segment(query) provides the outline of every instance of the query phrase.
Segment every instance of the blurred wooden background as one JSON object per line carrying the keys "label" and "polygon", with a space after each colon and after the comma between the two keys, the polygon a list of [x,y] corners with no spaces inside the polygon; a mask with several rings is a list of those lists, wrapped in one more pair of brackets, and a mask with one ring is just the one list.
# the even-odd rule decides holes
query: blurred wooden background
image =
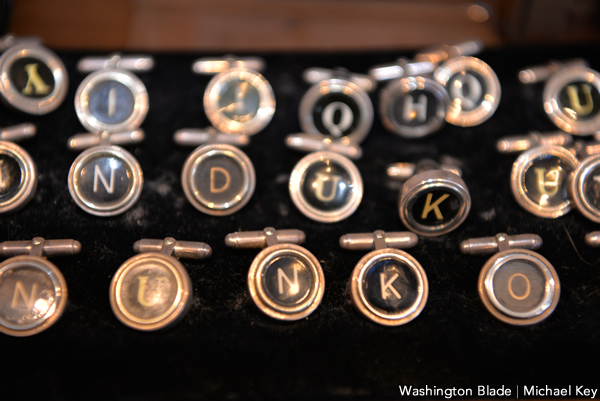
{"label": "blurred wooden background", "polygon": [[600,2],[593,0],[488,0],[483,2],[428,0],[141,0],[4,0],[0,13],[12,6],[12,15],[7,19],[8,31],[21,35],[41,36],[47,46],[58,49],[87,49],[171,51],[230,51],[343,50],[408,49],[479,36],[490,47],[512,44],[537,44],[600,41]]}

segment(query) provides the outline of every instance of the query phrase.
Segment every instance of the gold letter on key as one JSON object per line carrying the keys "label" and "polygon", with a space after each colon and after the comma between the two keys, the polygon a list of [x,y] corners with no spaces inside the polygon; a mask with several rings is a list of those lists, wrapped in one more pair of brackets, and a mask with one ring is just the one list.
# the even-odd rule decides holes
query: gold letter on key
{"label": "gold letter on key", "polygon": [[429,212],[433,210],[437,219],[442,221],[443,216],[438,206],[446,199],[449,197],[449,194],[445,194],[441,196],[431,205],[431,201],[434,194],[428,192],[425,205],[422,212],[421,219],[426,219]]}
{"label": "gold letter on key", "polygon": [[[221,167],[211,167],[210,172],[210,189],[211,193],[220,193],[225,191],[229,188],[231,179],[229,172],[225,169]],[[215,182],[216,174],[218,173],[222,174],[225,178],[225,184],[220,187],[216,187]]]}
{"label": "gold letter on key", "polygon": [[[547,173],[545,168],[535,168],[535,170],[537,177],[538,190],[542,195],[553,196],[558,192],[559,186],[559,182],[560,172],[559,168],[552,168]],[[546,190],[548,186],[552,188],[551,192]],[[550,178],[546,181],[546,177]]]}
{"label": "gold letter on key", "polygon": [[594,106],[590,89],[589,85],[583,85],[583,90],[585,97],[586,101],[585,106],[581,105],[578,93],[578,89],[576,85],[570,85],[566,88],[572,110],[574,110],[578,115],[583,116],[591,113]]}
{"label": "gold letter on key", "polygon": [[[336,175],[332,176],[325,174],[321,173],[317,173],[317,178],[315,196],[317,199],[323,202],[328,202],[334,199],[337,192],[337,185],[341,178],[341,177]],[[325,181],[331,181],[331,187],[330,192],[328,196],[324,196],[323,191]]]}
{"label": "gold letter on key", "polygon": [[33,309],[35,303],[37,290],[39,285],[35,282],[32,286],[31,296],[28,297],[25,287],[21,281],[17,281],[12,301],[11,308],[16,309],[18,304],[19,294],[23,299],[27,307],[29,310]]}
{"label": "gold letter on key", "polygon": [[36,95],[47,95],[50,91],[50,87],[42,79],[38,73],[37,69],[39,65],[36,63],[24,65],[24,68],[28,76],[28,80],[26,85],[24,89],[22,90],[22,94],[27,95],[31,95],[34,90]]}

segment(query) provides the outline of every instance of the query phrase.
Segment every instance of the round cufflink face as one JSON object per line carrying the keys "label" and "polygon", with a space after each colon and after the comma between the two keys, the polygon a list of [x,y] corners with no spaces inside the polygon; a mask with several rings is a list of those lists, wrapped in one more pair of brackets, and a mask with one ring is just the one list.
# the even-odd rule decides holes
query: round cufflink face
{"label": "round cufflink face", "polygon": [[347,158],[336,153],[324,151],[309,154],[299,161],[292,171],[289,186],[290,194],[293,202],[303,214],[314,220],[325,223],[330,223],[342,220],[351,215],[358,207],[362,199],[363,185],[361,176],[355,165]]}
{"label": "round cufflink face", "polygon": [[569,133],[577,135],[590,135],[600,129],[600,76],[598,72],[584,67],[563,68],[549,79],[544,89],[543,99],[545,111],[556,126]]}
{"label": "round cufflink face", "polygon": [[0,264],[0,332],[13,336],[30,336],[45,330],[54,324],[62,314],[66,305],[67,297],[67,289],[65,280],[58,268],[45,259],[31,256],[18,256],[9,259]]}
{"label": "round cufflink face", "polygon": [[179,261],[171,257],[154,252],[137,255],[127,260],[118,270],[111,283],[109,296],[112,309],[116,317],[124,324],[137,330],[150,331],[164,328],[178,321],[184,314],[189,306],[193,290],[188,273]]}
{"label": "round cufflink face", "polygon": [[4,213],[17,210],[24,206],[34,197],[37,186],[37,171],[32,159],[25,150],[11,142],[0,141],[0,213]]}
{"label": "round cufflink face", "polygon": [[595,222],[600,223],[600,155],[593,155],[583,160],[571,175],[568,186],[568,193],[569,199],[574,207],[578,210],[587,218]]}
{"label": "round cufflink face", "polygon": [[42,46],[23,44],[8,48],[0,58],[0,93],[5,101],[18,110],[31,114],[40,115],[48,113],[56,109],[63,101],[66,95],[68,83],[68,75],[62,61],[52,52]]}
{"label": "round cufflink face", "polygon": [[256,134],[268,125],[272,118],[275,110],[275,100],[272,88],[267,80],[258,72],[250,70],[237,68],[227,70],[215,76],[210,82],[205,92],[204,99],[204,109],[211,122],[220,132],[249,135]]}
{"label": "round cufflink face", "polygon": [[558,302],[560,294],[560,283],[556,272],[552,265],[543,257],[535,252],[527,250],[510,250],[494,255],[484,266],[479,277],[478,287],[480,296],[484,305],[490,313],[503,322],[515,325],[529,325],[537,323],[547,318],[554,310]]}
{"label": "round cufflink face", "polygon": [[449,60],[436,70],[434,74],[436,80],[446,88],[451,100],[446,116],[446,121],[451,124],[465,127],[478,125],[490,118],[496,110],[500,101],[501,92],[499,81],[494,71],[482,60],[472,57],[457,57]]}
{"label": "round cufflink face", "polygon": [[85,78],[78,88],[75,97],[75,107],[79,120],[85,128],[92,132],[100,132],[104,131],[113,132],[129,131],[139,127],[145,118],[149,107],[148,95],[145,86],[138,77],[127,71],[115,69],[100,70],[91,74]]}
{"label": "round cufflink face", "polygon": [[567,149],[557,146],[541,146],[532,149],[520,155],[513,165],[511,176],[511,189],[516,200],[524,209],[538,216],[548,218],[557,218],[569,212],[571,207],[567,194],[567,183],[569,175],[578,166],[579,162]]}
{"label": "round cufflink face", "polygon": [[405,226],[410,230],[422,236],[435,236],[445,234],[457,228],[467,217],[471,207],[471,198],[465,183],[459,176],[450,172],[441,170],[429,170],[412,177],[404,183],[400,196],[399,203],[400,218]]}
{"label": "round cufflink face", "polygon": [[419,315],[425,306],[428,296],[428,282],[426,274],[421,265],[410,255],[402,251],[388,248],[371,252],[363,257],[356,266],[352,274],[350,285],[351,298],[354,305],[362,314],[376,323],[388,326],[396,326],[408,323]]}
{"label": "round cufflink face", "polygon": [[137,201],[141,193],[143,182],[143,177],[141,168],[136,159],[128,152],[118,146],[98,146],[89,149],[80,154],[72,165],[69,173],[68,184],[71,195],[76,204],[88,213],[99,216],[112,216],[125,212]]}
{"label": "round cufflink face", "polygon": [[294,244],[285,244],[271,246],[262,250],[253,261],[248,273],[248,286],[251,298],[261,311],[271,317],[280,320],[293,321],[301,319],[309,315],[320,305],[324,292],[324,275],[319,262],[307,249]]}
{"label": "round cufflink face", "polygon": [[386,129],[403,137],[410,138],[420,138],[437,131],[444,125],[447,107],[450,103],[450,99],[444,88],[438,83],[430,79],[422,77],[409,77],[393,81],[381,92],[380,105],[381,118]]}
{"label": "round cufflink face", "polygon": [[204,213],[219,216],[230,215],[245,206],[254,193],[256,179],[253,165],[245,153],[233,146],[222,144],[200,146],[187,158],[182,171],[181,179],[185,195],[195,208]]}
{"label": "round cufflink face", "polygon": [[348,137],[356,144],[360,143],[367,136],[372,125],[373,117],[373,107],[369,97],[364,90],[352,82],[340,79],[329,79],[312,86],[302,98],[299,110],[299,118],[302,131],[306,133],[337,139],[344,137]]}

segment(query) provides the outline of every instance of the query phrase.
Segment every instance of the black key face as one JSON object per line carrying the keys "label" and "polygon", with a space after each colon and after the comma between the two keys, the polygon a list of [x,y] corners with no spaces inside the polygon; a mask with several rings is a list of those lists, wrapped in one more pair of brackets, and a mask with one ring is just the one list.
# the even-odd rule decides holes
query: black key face
{"label": "black key face", "polygon": [[123,308],[137,319],[144,320],[158,319],[170,311],[174,306],[178,292],[177,279],[169,269],[158,263],[148,263],[144,265],[138,265],[130,269],[122,278],[121,292],[120,297]]}
{"label": "black key face", "polygon": [[590,171],[583,183],[583,195],[587,204],[595,209],[596,213],[600,213],[600,165]]}
{"label": "black key face", "polygon": [[345,207],[351,199],[355,184],[352,180],[350,173],[341,165],[329,159],[325,159],[314,163],[307,168],[304,174],[300,190],[302,195],[309,205],[321,211],[334,211]]}
{"label": "black key face", "polygon": [[572,170],[567,162],[556,156],[548,155],[533,162],[527,169],[524,174],[524,187],[527,197],[532,201],[540,206],[549,207],[561,206],[567,199],[567,179]]}
{"label": "black key face", "polygon": [[460,100],[460,106],[463,111],[471,111],[477,109],[485,99],[485,95],[487,94],[489,89],[483,76],[472,70],[468,69],[459,72],[451,77],[445,85],[449,95],[453,103],[456,103],[456,100]]}
{"label": "black key face", "polygon": [[421,192],[418,194],[410,212],[414,221],[421,225],[433,227],[439,225],[448,223],[452,221],[458,216],[462,206],[461,200],[454,191],[447,190],[438,188]]}
{"label": "black key face", "polygon": [[559,91],[557,100],[559,108],[570,117],[579,121],[585,121],[597,117],[600,112],[600,93],[596,87],[588,82],[578,81],[568,83],[564,88]]}
{"label": "black key face", "polygon": [[256,115],[259,109],[261,100],[259,90],[248,81],[238,78],[229,80],[220,87],[218,104],[220,113],[231,120],[242,123],[252,120]]}
{"label": "black key face", "polygon": [[419,281],[417,276],[410,266],[400,260],[393,258],[379,259],[368,268],[361,283],[364,295],[369,304],[378,309],[386,313],[393,314],[400,314],[411,308],[418,301],[419,295]]}
{"label": "black key face", "polygon": [[527,260],[518,259],[505,262],[495,273],[493,279],[493,289],[494,295],[499,302],[510,311],[517,313],[525,313],[533,311],[543,303],[546,295],[546,280],[544,275],[537,266]]}
{"label": "black key face", "polygon": [[262,281],[264,290],[268,297],[274,302],[279,305],[287,307],[299,305],[303,302],[310,296],[313,285],[315,279],[309,267],[305,262],[294,256],[281,256],[270,262],[264,269],[262,273]]}
{"label": "black key face", "polygon": [[350,97],[340,93],[332,93],[322,96],[315,104],[312,113],[314,123],[316,128],[321,134],[335,138],[340,138],[352,134],[356,129],[360,122],[361,116],[357,102]]}
{"label": "black key face", "polygon": [[11,199],[18,192],[22,185],[23,176],[21,167],[16,159],[9,155],[0,153],[0,202],[2,202]]}
{"label": "black key face", "polygon": [[10,79],[16,90],[24,96],[31,98],[45,98],[53,92],[55,85],[54,76],[48,65],[38,59],[30,57],[26,57],[17,60],[11,65],[9,73]]}
{"label": "black key face", "polygon": [[392,105],[392,112],[390,117],[394,119],[399,125],[412,128],[428,124],[432,120],[437,118],[440,107],[447,107],[440,102],[439,98],[429,90],[418,89],[400,96],[396,96]]}
{"label": "black key face", "polygon": [[76,178],[80,196],[86,201],[94,204],[98,206],[108,206],[120,203],[129,195],[133,184],[133,174],[128,164],[123,160],[112,155],[98,155],[100,156],[89,159],[81,169],[80,176]]}
{"label": "black key face", "polygon": [[135,97],[129,88],[120,82],[110,80],[106,80],[95,85],[88,93],[89,111],[92,116],[102,123],[107,124],[119,124],[124,122],[129,119],[135,109]]}
{"label": "black key face", "polygon": [[18,330],[27,329],[45,320],[47,313],[52,311],[55,306],[56,297],[54,284],[49,276],[44,272],[36,267],[25,264],[21,264],[10,269],[0,276],[0,323]]}
{"label": "black key face", "polygon": [[243,197],[242,193],[247,183],[244,175],[244,171],[237,160],[229,156],[222,154],[216,154],[205,158],[197,164],[192,172],[192,188],[195,198],[206,206],[220,208],[235,204],[239,202],[239,198]]}

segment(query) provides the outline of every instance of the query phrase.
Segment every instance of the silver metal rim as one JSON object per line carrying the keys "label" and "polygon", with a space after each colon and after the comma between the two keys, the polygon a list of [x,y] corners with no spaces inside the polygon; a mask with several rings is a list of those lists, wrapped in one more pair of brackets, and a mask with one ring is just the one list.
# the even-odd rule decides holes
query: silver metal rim
{"label": "silver metal rim", "polygon": [[356,102],[360,113],[360,119],[359,123],[354,131],[346,136],[356,145],[360,144],[368,134],[372,125],[374,114],[372,103],[366,92],[353,82],[342,79],[332,79],[324,80],[314,85],[306,92],[301,101],[299,111],[299,119],[302,131],[306,133],[318,136],[325,136],[318,131],[314,122],[312,114],[315,105],[320,98],[331,93],[340,93],[346,95]]}
{"label": "silver metal rim", "polygon": [[[137,76],[127,71],[118,69],[105,69],[93,73],[87,76],[78,87],[75,97],[75,107],[77,115],[80,121],[85,128],[92,132],[100,132],[104,131],[113,132],[120,132],[132,130],[140,126],[146,117],[149,105],[148,94],[145,86]],[[89,109],[89,93],[95,86],[106,81],[113,81],[121,83],[129,89],[134,99],[134,106],[131,115],[124,121],[119,123],[113,124],[104,123],[94,117]]]}
{"label": "silver metal rim", "polygon": [[568,84],[575,81],[586,81],[596,88],[600,93],[600,76],[597,71],[584,67],[570,67],[562,69],[551,77],[547,82],[544,89],[543,98],[543,103],[544,109],[551,120],[557,127],[566,132],[576,135],[589,135],[593,134],[600,129],[600,113],[595,117],[587,121],[579,121],[573,118],[563,111],[558,105],[557,98],[561,90]]}
{"label": "silver metal rim", "polygon": [[[557,274],[555,270],[548,260],[534,251],[518,249],[520,250],[510,250],[498,253],[488,260],[483,267],[479,276],[478,289],[481,299],[484,305],[493,316],[502,321],[509,324],[522,326],[536,324],[547,318],[554,310],[559,300],[560,294],[560,282]],[[513,260],[526,260],[534,264],[542,273],[546,280],[545,296],[543,301],[534,311],[526,313],[519,313],[511,311],[502,305],[494,294],[493,279],[498,269],[508,262]]]}
{"label": "silver metal rim", "polygon": [[[353,270],[350,283],[350,293],[353,304],[358,311],[368,318],[376,323],[387,326],[397,326],[405,324],[416,318],[422,311],[426,304],[428,296],[428,282],[426,274],[419,262],[409,254],[403,251],[389,248],[371,252],[365,255],[358,263]],[[374,307],[367,299],[361,284],[365,275],[374,263],[385,259],[396,259],[408,265],[418,278],[418,291],[419,295],[416,301],[411,308],[402,313],[393,314],[384,312]]]}
{"label": "silver metal rim", "polygon": [[[274,115],[276,103],[272,88],[268,81],[257,71],[240,68],[230,69],[218,74],[211,79],[204,95],[204,108],[208,118],[215,127],[221,132],[236,134],[253,135],[259,132],[268,125]],[[221,87],[233,79],[237,79],[249,82],[253,86],[257,89],[260,98],[259,107],[255,115],[251,120],[244,122],[234,121],[222,114],[218,103]]]}
{"label": "silver metal rim", "polygon": [[[109,297],[112,310],[115,315],[122,323],[131,328],[144,331],[152,331],[161,329],[169,326],[180,320],[189,307],[193,291],[188,273],[179,261],[171,257],[163,255],[159,253],[151,252],[153,253],[145,253],[134,256],[121,265],[112,280],[109,292]],[[171,272],[176,279],[177,294],[170,308],[160,316],[152,319],[142,319],[137,317],[132,314],[124,307],[121,295],[121,291],[124,278],[129,271],[136,267],[145,265],[148,264],[157,264],[165,268]]]}
{"label": "silver metal rim", "polygon": [[[224,216],[232,214],[239,210],[246,205],[251,198],[255,190],[256,180],[255,170],[251,161],[245,153],[239,149],[233,146],[225,144],[214,144],[199,147],[189,155],[184,164],[181,175],[181,180],[184,192],[186,197],[195,208],[204,213],[216,216]],[[234,160],[240,167],[243,173],[244,184],[241,192],[233,201],[221,204],[214,204],[202,199],[201,195],[196,195],[195,186],[193,182],[193,175],[198,165],[206,159],[215,155],[224,155]]]}
{"label": "silver metal rim", "polygon": [[[30,114],[39,115],[47,114],[60,106],[66,95],[68,87],[68,75],[64,65],[58,56],[46,48],[38,45],[26,44],[22,44],[10,48],[5,51],[0,58],[0,94],[14,107],[22,111]],[[53,75],[55,83],[53,91],[47,96],[42,98],[29,98],[24,96],[16,90],[9,77],[10,69],[14,62],[25,57],[31,57],[39,59],[47,65]]]}
{"label": "silver metal rim", "polygon": [[35,164],[29,154],[21,147],[13,143],[5,141],[0,141],[0,154],[5,154],[16,160],[20,168],[22,177],[20,187],[18,191],[12,198],[0,203],[0,213],[5,213],[18,210],[23,207],[34,197],[38,181],[37,170]]}
{"label": "silver metal rim", "polygon": [[[73,163],[69,172],[68,181],[69,192],[77,205],[85,211],[93,215],[105,217],[117,215],[124,212],[130,208],[140,197],[143,185],[143,174],[140,166],[136,159],[128,152],[124,149],[117,146],[96,146],[85,151],[78,156]],[[86,199],[79,189],[78,180],[82,169],[86,162],[101,155],[109,155],[119,159],[127,166],[132,175],[131,180],[131,188],[126,196],[119,202],[115,204],[107,206],[98,205]]]}
{"label": "silver metal rim", "polygon": [[566,199],[559,205],[554,207],[546,207],[532,201],[527,195],[524,182],[525,174],[530,166],[538,159],[549,155],[558,157],[569,164],[574,171],[580,163],[574,155],[565,148],[558,146],[539,146],[521,154],[514,163],[511,174],[511,189],[514,197],[519,205],[529,212],[540,217],[549,218],[556,218],[562,216],[571,210],[570,200]]}
{"label": "silver metal rim", "polygon": [[[323,298],[325,283],[323,271],[319,262],[314,255],[304,248],[298,245],[285,243],[271,246],[262,250],[253,261],[250,267],[247,280],[249,292],[253,301],[260,310],[271,318],[288,321],[295,321],[304,318],[312,313],[320,304]],[[305,265],[309,267],[313,278],[313,282],[309,297],[300,304],[294,307],[286,307],[279,305],[271,300],[265,292],[262,283],[262,273],[269,263],[276,258],[282,256],[291,256],[302,260]]]}
{"label": "silver metal rim", "polygon": [[[294,168],[290,177],[289,188],[291,199],[298,209],[306,216],[316,221],[324,223],[331,223],[343,220],[353,214],[359,206],[362,199],[363,191],[363,183],[360,173],[354,163],[344,156],[336,153],[325,151],[310,153],[299,161]],[[304,180],[304,175],[307,169],[315,162],[324,160],[329,159],[341,165],[349,174],[353,183],[353,188],[352,195],[348,203],[340,209],[331,211],[322,211],[310,205],[302,194],[301,188]]]}
{"label": "silver metal rim", "polygon": [[[412,177],[404,183],[400,196],[399,203],[400,218],[405,226],[410,230],[422,236],[433,236],[442,235],[452,231],[462,224],[467,217],[471,207],[471,201],[470,194],[464,181],[457,174],[442,170],[430,170],[416,175]],[[457,195],[461,201],[461,207],[455,218],[450,222],[433,226],[428,226],[420,224],[413,218],[412,213],[413,206],[420,194],[435,188],[441,188],[451,191]]]}
{"label": "silver metal rim", "polygon": [[600,163],[600,154],[596,155],[593,155],[583,160],[571,175],[568,187],[569,198],[575,208],[587,218],[597,223],[600,223],[600,210],[589,202],[584,192],[584,185],[590,174]]}
{"label": "silver metal rim", "polygon": [[[380,113],[383,124],[386,129],[404,138],[421,138],[438,131],[444,126],[447,109],[450,104],[450,99],[444,87],[434,80],[428,78],[417,76],[419,77],[410,77],[394,80],[381,91],[380,102]],[[404,97],[416,90],[426,90],[434,95],[438,103],[435,117],[423,125],[412,127],[401,124],[394,116],[394,100],[399,97]]]}
{"label": "silver metal rim", "polygon": [[499,104],[501,96],[501,92],[500,83],[496,74],[488,64],[477,58],[461,56],[449,60],[444,63],[434,72],[434,76],[437,81],[445,87],[450,78],[460,71],[471,70],[477,73],[484,79],[487,89],[483,102],[476,109],[469,111],[463,111],[460,103],[451,99],[446,116],[446,121],[451,124],[464,127],[476,126],[482,123],[491,117],[495,112]]}
{"label": "silver metal rim", "polygon": [[32,268],[37,269],[49,277],[54,287],[54,302],[44,317],[25,327],[15,327],[0,319],[0,332],[13,336],[20,337],[24,337],[34,335],[51,327],[61,316],[65,308],[68,295],[66,282],[60,270],[53,264],[49,261],[43,258],[25,255],[13,257],[0,264],[0,277],[7,272],[15,268],[26,266]]}

